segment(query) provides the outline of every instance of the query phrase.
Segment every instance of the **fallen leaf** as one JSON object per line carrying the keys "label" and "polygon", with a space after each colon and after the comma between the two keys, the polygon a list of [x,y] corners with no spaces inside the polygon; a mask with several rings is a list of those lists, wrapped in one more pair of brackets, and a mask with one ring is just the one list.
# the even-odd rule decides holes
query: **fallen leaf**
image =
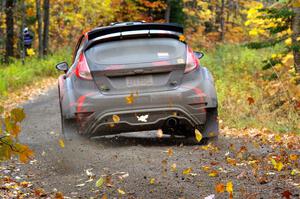
{"label": "fallen leaf", "polygon": [[127,193],[121,189],[117,189],[118,193],[122,195],[125,195]]}
{"label": "fallen leaf", "polygon": [[155,178],[151,178],[150,180],[150,184],[154,184],[155,182]]}
{"label": "fallen leaf", "polygon": [[171,148],[170,147],[167,151],[167,153],[169,157],[173,155],[173,149]]}
{"label": "fallen leaf", "polygon": [[227,182],[226,186],[226,190],[230,195],[232,199],[233,189],[233,184],[230,180],[229,182]]}
{"label": "fallen leaf", "polygon": [[282,194],[281,192],[282,197],[285,197],[286,199],[290,199],[292,195],[292,193],[288,190],[284,191]]}
{"label": "fallen leaf", "polygon": [[174,172],[176,171],[176,163],[173,163],[171,166],[171,171]]}
{"label": "fallen leaf", "polygon": [[61,139],[59,139],[59,144],[61,148],[64,148],[65,146],[64,141]]}
{"label": "fallen leaf", "polygon": [[104,180],[101,176],[96,182],[96,187],[101,188],[104,182]]}
{"label": "fallen leaf", "polygon": [[198,129],[195,129],[195,137],[198,143],[199,142],[202,140],[202,135]]}
{"label": "fallen leaf", "polygon": [[220,183],[216,185],[215,188],[216,192],[219,193],[223,193],[225,191],[225,187],[224,184]]}
{"label": "fallen leaf", "polygon": [[215,197],[215,195],[213,194],[210,195],[205,197],[204,199],[214,199]]}
{"label": "fallen leaf", "polygon": [[61,192],[57,192],[55,195],[55,199],[64,199],[64,197],[62,193]]}
{"label": "fallen leaf", "polygon": [[188,175],[192,172],[192,168],[190,167],[188,168],[184,170],[183,170],[182,174],[187,175]]}
{"label": "fallen leaf", "polygon": [[209,174],[210,177],[214,177],[218,176],[218,171],[214,170],[212,170]]}
{"label": "fallen leaf", "polygon": [[102,199],[108,199],[107,195],[108,194],[104,193],[101,198]]}
{"label": "fallen leaf", "polygon": [[297,154],[290,154],[290,160],[295,161],[299,158],[298,157]]}

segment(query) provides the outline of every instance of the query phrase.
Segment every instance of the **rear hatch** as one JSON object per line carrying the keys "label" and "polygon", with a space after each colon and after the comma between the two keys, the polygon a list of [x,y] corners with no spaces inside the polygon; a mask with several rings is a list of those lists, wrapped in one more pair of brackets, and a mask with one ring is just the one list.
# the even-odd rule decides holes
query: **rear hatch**
{"label": "rear hatch", "polygon": [[131,39],[106,42],[94,46],[85,51],[85,55],[92,75],[99,89],[103,94],[112,95],[117,94],[142,93],[158,91],[163,91],[176,89],[181,83],[185,68],[186,58],[186,45],[178,40],[171,38],[142,38],[140,39]]}

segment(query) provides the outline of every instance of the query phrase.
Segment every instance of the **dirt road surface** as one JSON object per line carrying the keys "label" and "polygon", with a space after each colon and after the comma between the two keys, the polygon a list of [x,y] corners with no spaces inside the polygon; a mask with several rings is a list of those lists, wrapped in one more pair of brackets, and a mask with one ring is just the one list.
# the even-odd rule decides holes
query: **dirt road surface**
{"label": "dirt road surface", "polygon": [[[61,136],[60,117],[57,90],[53,87],[46,94],[24,105],[27,117],[22,126],[23,130],[21,140],[24,144],[28,144],[35,152],[35,158],[30,164],[18,166],[34,185],[43,188],[49,192],[59,190],[67,197],[74,198],[87,198],[91,197],[100,198],[105,194],[110,198],[204,198],[214,194],[215,198],[230,198],[225,188],[224,193],[217,193],[215,189],[216,184],[225,184],[230,181],[233,183],[233,198],[282,198],[282,194],[286,191],[291,193],[290,198],[299,198],[300,174],[290,175],[291,171],[299,165],[299,158],[295,164],[284,163],[282,171],[275,170],[269,160],[270,155],[282,154],[284,148],[274,147],[268,142],[262,145],[259,141],[255,142],[247,137],[232,136],[222,132],[217,145],[203,146],[190,146],[183,144],[181,139],[172,140],[166,137],[157,138],[155,132],[141,132],[108,137],[103,137],[89,141],[81,139],[66,141],[63,149],[59,143]],[[295,153],[299,156],[299,147],[287,150],[286,154]],[[100,177],[104,180],[103,184],[99,189],[95,184]]]}

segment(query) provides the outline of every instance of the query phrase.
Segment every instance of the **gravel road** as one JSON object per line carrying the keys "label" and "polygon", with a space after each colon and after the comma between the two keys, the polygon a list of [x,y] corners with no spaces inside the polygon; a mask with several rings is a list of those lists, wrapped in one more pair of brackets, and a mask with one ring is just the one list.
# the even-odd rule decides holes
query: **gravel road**
{"label": "gravel road", "polygon": [[[24,144],[28,144],[35,152],[35,160],[26,165],[22,165],[22,170],[36,186],[42,187],[49,192],[56,190],[63,192],[65,196],[72,198],[87,198],[91,197],[100,198],[104,193],[110,198],[118,197],[127,198],[204,198],[214,193],[215,198],[228,198],[229,194],[225,191],[224,193],[216,193],[215,184],[233,182],[233,198],[281,198],[283,192],[287,190],[292,193],[291,198],[299,198],[299,175],[289,177],[289,171],[281,172],[271,169],[272,165],[268,164],[266,159],[270,153],[281,153],[265,145],[256,146],[246,138],[229,136],[222,134],[219,139],[217,146],[185,146],[180,139],[172,140],[167,137],[157,138],[155,132],[141,132],[108,137],[103,137],[92,140],[79,139],[65,142],[65,148],[60,147],[59,141],[61,137],[59,108],[57,90],[52,88],[44,95],[39,97],[33,101],[26,103],[24,107],[27,117],[22,126],[23,130],[21,140]],[[228,161],[228,157],[237,158],[236,156],[241,149],[245,149],[240,157],[241,161],[233,162]],[[96,181],[102,177],[104,182],[101,188],[95,186]],[[300,154],[298,149],[295,153]]]}

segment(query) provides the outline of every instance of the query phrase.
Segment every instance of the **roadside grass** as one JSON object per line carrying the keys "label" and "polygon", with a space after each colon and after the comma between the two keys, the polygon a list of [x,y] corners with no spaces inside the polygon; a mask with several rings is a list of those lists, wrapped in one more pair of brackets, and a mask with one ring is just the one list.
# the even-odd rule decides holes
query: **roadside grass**
{"label": "roadside grass", "polygon": [[299,124],[300,118],[293,105],[288,101],[294,96],[289,96],[290,99],[285,98],[285,106],[273,106],[274,102],[278,99],[278,95],[284,95],[287,93],[277,93],[273,96],[268,95],[267,85],[273,84],[273,82],[278,83],[278,80],[272,82],[262,79],[265,73],[262,69],[263,65],[262,61],[280,50],[280,46],[270,49],[253,50],[239,45],[222,45],[211,51],[207,52],[205,57],[201,61],[202,64],[210,69],[214,77],[218,95],[220,118],[225,126],[240,128],[266,128],[278,132],[293,132],[300,133]]}
{"label": "roadside grass", "polygon": [[39,59],[37,56],[31,57],[26,57],[24,66],[20,60],[15,60],[8,65],[0,65],[0,99],[6,97],[9,92],[13,92],[18,89],[20,89],[25,86],[29,85],[42,79],[46,77],[54,77],[58,76],[59,72],[55,70],[55,65],[59,62],[64,61],[68,61],[70,64],[71,54],[71,50],[67,48],[59,50],[58,51],[48,56],[43,59]]}

